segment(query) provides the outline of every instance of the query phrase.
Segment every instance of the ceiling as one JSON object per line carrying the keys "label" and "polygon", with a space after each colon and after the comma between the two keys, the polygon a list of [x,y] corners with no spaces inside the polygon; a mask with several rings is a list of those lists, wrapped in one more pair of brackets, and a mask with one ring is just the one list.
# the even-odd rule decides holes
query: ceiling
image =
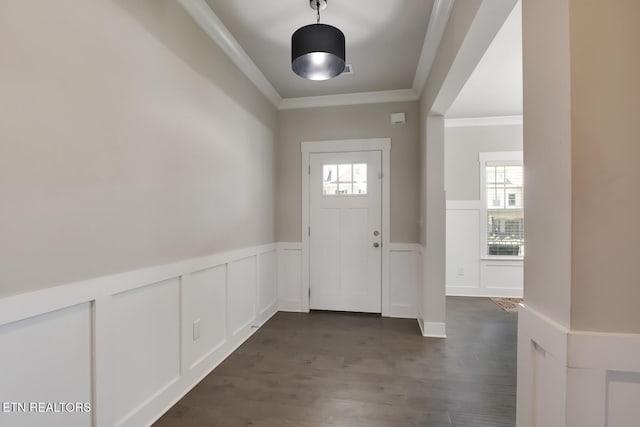
{"label": "ceiling", "polygon": [[343,75],[327,81],[308,81],[294,74],[291,69],[290,42],[292,33],[300,27],[315,22],[315,13],[309,6],[308,0],[282,0],[257,2],[253,0],[206,0],[209,6],[283,99],[313,96],[408,89],[412,87],[426,34],[434,0],[331,0],[321,16],[321,22],[339,27],[345,33],[347,63],[352,64],[354,73],[350,75]]}
{"label": "ceiling", "polygon": [[466,118],[522,115],[523,94],[522,51],[522,17],[521,2],[518,2],[491,44],[460,93],[447,113],[446,118]]}

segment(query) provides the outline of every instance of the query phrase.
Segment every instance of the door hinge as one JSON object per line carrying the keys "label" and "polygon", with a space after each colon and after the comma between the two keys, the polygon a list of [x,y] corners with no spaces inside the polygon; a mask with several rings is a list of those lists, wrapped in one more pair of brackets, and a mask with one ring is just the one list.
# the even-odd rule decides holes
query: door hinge
{"label": "door hinge", "polygon": [[308,173],[310,176],[310,172],[311,168],[309,164],[308,169]]}
{"label": "door hinge", "polygon": [[310,301],[311,293],[311,289],[309,288],[308,293],[309,299]]}
{"label": "door hinge", "polygon": [[308,227],[308,234],[309,238],[311,234],[310,230],[310,227]]}

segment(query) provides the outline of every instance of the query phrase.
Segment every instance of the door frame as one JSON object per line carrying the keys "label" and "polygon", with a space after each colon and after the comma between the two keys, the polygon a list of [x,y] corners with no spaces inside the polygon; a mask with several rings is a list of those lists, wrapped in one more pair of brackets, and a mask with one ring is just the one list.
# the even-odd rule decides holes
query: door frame
{"label": "door frame", "polygon": [[382,316],[388,316],[390,312],[389,301],[389,259],[390,227],[390,160],[391,138],[375,138],[371,139],[355,139],[301,142],[302,162],[301,174],[302,178],[302,241],[301,292],[302,310],[306,312],[310,310],[309,294],[310,290],[310,238],[309,234],[310,220],[310,196],[309,192],[310,178],[310,155],[317,153],[329,153],[375,151],[381,151],[382,168],[381,199],[382,203],[381,220],[381,255],[382,259],[381,266],[381,306]]}

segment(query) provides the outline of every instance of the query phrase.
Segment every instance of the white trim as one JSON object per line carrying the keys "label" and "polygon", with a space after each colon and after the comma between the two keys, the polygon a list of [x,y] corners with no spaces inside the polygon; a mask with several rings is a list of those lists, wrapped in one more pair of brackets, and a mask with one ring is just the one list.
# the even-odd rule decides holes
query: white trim
{"label": "white trim", "polygon": [[576,331],[571,331],[569,335],[569,357],[567,363],[570,368],[583,369],[601,369],[632,372],[640,372],[640,334],[607,333]]}
{"label": "white trim", "polygon": [[516,162],[523,163],[523,151],[507,151],[503,152],[478,152],[478,159],[480,163],[499,162]]}
{"label": "white trim", "polygon": [[481,204],[480,200],[446,200],[446,210],[481,210]]}
{"label": "white trim", "polygon": [[197,271],[275,250],[276,243],[218,253],[203,257],[184,260],[169,264],[145,268],[128,272],[95,278],[6,297],[0,297],[0,326],[13,322],[79,304],[91,302],[100,298],[110,296],[182,276]]}
{"label": "white trim", "polygon": [[371,92],[366,92],[342,94],[329,95],[293,98],[287,98],[283,99],[279,106],[280,110],[298,109],[320,107],[381,103],[413,101],[419,100],[419,94],[412,89],[403,89],[399,90],[395,90]]}
{"label": "white trim", "polygon": [[523,125],[523,115],[515,115],[513,116],[498,116],[486,117],[464,118],[445,118],[445,128],[470,127],[493,126]]}
{"label": "white trim", "polygon": [[446,324],[442,322],[421,322],[418,318],[418,321],[423,337],[436,338],[446,338]]}
{"label": "white trim", "polygon": [[301,143],[301,151],[303,155],[313,153],[349,152],[366,151],[378,151],[389,152],[391,148],[391,138],[374,138],[372,139],[359,139],[337,140],[316,141],[304,142]]}
{"label": "white trim", "polygon": [[218,17],[204,0],[178,0],[182,6],[193,18],[213,41],[225,52],[232,61],[261,92],[277,107],[281,104],[282,98],[264,75]]}
{"label": "white trim", "polygon": [[301,269],[301,262],[302,242],[277,242],[277,268],[278,274],[277,278],[278,286],[278,310],[289,312],[303,312],[302,305],[302,292],[301,275],[298,277],[293,285],[298,290],[293,294],[289,295],[285,292],[290,289],[292,284],[288,282],[284,275],[283,271],[285,267],[290,267],[289,260],[284,254],[299,253],[297,262],[294,261],[294,265]]}
{"label": "white trim", "polygon": [[495,298],[523,298],[523,288],[487,288],[473,287],[451,286],[446,286],[446,296],[474,297]]}
{"label": "white trim", "polygon": [[389,242],[388,247],[390,252],[418,252],[419,250],[420,245],[417,243],[397,243]]}
{"label": "white trim", "polygon": [[415,93],[421,94],[423,90],[429,75],[448,22],[451,11],[453,6],[454,0],[435,0],[432,9],[419,60],[414,77],[412,88]]}
{"label": "white trim", "polygon": [[382,225],[381,229],[382,245],[382,299],[381,312],[382,316],[389,316],[390,311],[389,296],[389,257],[390,213],[390,160],[391,138],[379,138],[377,139],[360,139],[301,142],[302,160],[301,164],[302,186],[302,226],[301,230],[302,238],[302,311],[309,312],[309,304],[310,273],[309,262],[309,239],[308,230],[310,225],[309,196],[309,176],[310,156],[313,153],[370,151],[381,151],[382,159]]}
{"label": "white trim", "polygon": [[275,106],[281,110],[345,105],[413,101],[419,100],[432,66],[449,18],[454,0],[435,0],[431,13],[425,38],[414,77],[412,88],[394,90],[315,96],[283,99],[263,73],[257,66],[224,24],[209,6],[205,0],[178,0],[181,5],[215,43],[227,54],[232,61],[271,102]]}

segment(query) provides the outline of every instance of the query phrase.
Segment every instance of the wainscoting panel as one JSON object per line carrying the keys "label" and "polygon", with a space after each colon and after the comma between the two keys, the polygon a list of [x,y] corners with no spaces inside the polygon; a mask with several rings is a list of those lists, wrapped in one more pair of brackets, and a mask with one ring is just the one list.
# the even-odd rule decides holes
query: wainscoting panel
{"label": "wainscoting panel", "polygon": [[182,287],[182,317],[184,321],[182,331],[185,369],[191,369],[205,357],[222,346],[226,340],[226,299],[227,265],[218,266],[195,272],[185,277]]}
{"label": "wainscoting panel", "polygon": [[565,426],[570,427],[636,427],[640,418],[640,334],[623,334],[576,331],[570,331],[525,305],[519,311],[518,334],[518,354],[517,427]]}
{"label": "wainscoting panel", "polygon": [[278,246],[277,268],[278,272],[278,306],[279,310],[297,312],[306,311],[303,309],[302,286],[302,271],[301,267],[302,259],[302,242],[280,242]]}
{"label": "wainscoting panel", "polygon": [[607,373],[606,395],[605,400],[607,403],[606,411],[607,415],[606,418],[608,427],[625,427],[630,426],[633,421],[636,424],[640,422],[640,372],[631,372],[609,371]]}
{"label": "wainscoting panel", "polygon": [[[87,426],[101,427],[150,425],[257,330],[277,309],[276,244],[268,244],[179,262],[50,288],[40,291],[0,299],[0,400],[6,402],[61,402],[88,402],[92,412],[75,414],[34,414],[0,413],[0,425],[23,426],[47,425],[52,427]],[[256,319],[258,308],[262,314]]]}
{"label": "wainscoting panel", "polygon": [[406,318],[417,319],[417,303],[418,287],[420,283],[420,273],[421,253],[417,244],[407,244],[391,243],[389,246],[389,258],[390,262],[389,273],[389,317]]}
{"label": "wainscoting panel", "polygon": [[[92,402],[91,348],[92,344],[91,324],[92,312],[91,303],[84,303],[48,313],[17,322],[0,326],[0,402],[11,403],[50,402]],[[51,425],[51,414],[27,413],[16,412],[0,412],[0,425],[21,427]],[[84,413],[63,413],[55,415],[55,420],[60,426],[81,427],[91,425],[92,412]]]}
{"label": "wainscoting panel", "polygon": [[258,284],[258,320],[264,320],[264,317],[277,308],[277,295],[278,291],[277,286],[277,251],[274,250],[260,254],[259,261]]}
{"label": "wainscoting panel", "polygon": [[567,374],[566,370],[567,350],[567,329],[528,307],[521,307],[518,314],[518,344],[517,411],[516,426],[521,427],[536,427],[565,426],[566,414],[566,404]]}
{"label": "wainscoting panel", "polygon": [[112,396],[112,407],[117,425],[121,424],[137,412],[148,402],[178,379],[180,375],[179,294],[180,279],[176,278],[118,294],[113,297],[112,317],[111,324],[115,332],[112,343],[113,347],[111,354],[113,358],[113,389],[119,391]]}
{"label": "wainscoting panel", "polygon": [[250,256],[230,263],[228,267],[228,285],[227,294],[228,298],[227,307],[228,307],[227,316],[228,325],[227,332],[229,337],[233,337],[251,325],[256,316],[256,291],[258,288],[256,280],[256,256]]}
{"label": "wainscoting panel", "polygon": [[523,265],[523,261],[507,260],[489,260],[491,261],[482,260],[480,263],[480,277],[481,289],[485,289],[487,296],[508,297],[523,297],[523,276],[524,270]]}
{"label": "wainscoting panel", "polygon": [[448,200],[446,215],[446,291],[448,296],[505,297],[523,297],[523,260],[488,260],[480,258],[480,200]]}
{"label": "wainscoting panel", "polygon": [[454,210],[448,209],[446,215],[446,281],[447,287],[468,288],[479,288],[479,226],[479,208],[477,209],[464,209]]}

